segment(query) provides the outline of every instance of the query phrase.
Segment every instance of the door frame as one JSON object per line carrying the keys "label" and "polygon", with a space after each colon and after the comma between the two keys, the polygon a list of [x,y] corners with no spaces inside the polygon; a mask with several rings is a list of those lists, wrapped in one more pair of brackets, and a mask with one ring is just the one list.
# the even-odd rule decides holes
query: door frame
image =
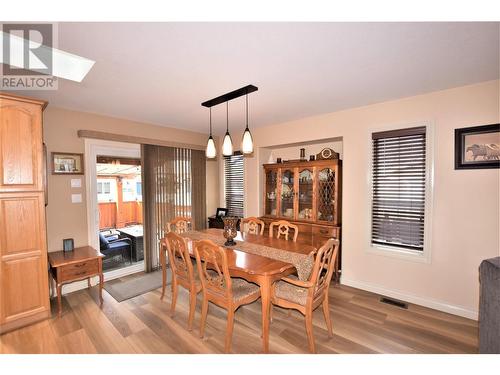
{"label": "door frame", "polygon": [[[97,156],[110,156],[134,158],[141,159],[141,144],[136,144],[85,138],[85,167],[87,214],[88,244],[96,249],[100,248],[98,237],[99,227],[99,209],[97,199],[97,173],[96,168],[97,160]],[[144,262],[130,266],[106,272],[106,279],[108,280],[144,270]]]}

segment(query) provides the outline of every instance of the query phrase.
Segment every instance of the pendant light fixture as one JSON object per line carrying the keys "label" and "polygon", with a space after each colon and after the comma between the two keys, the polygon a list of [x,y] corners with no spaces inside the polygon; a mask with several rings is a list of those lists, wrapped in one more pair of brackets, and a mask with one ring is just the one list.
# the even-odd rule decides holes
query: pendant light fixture
{"label": "pendant light fixture", "polygon": [[211,106],[210,109],[210,116],[209,114],[210,120],[210,133],[207,144],[206,151],[206,157],[210,159],[212,159],[216,157],[216,148],[214,140],[212,136],[212,123],[211,110]]}
{"label": "pendant light fixture", "polygon": [[[248,94],[258,90],[257,86],[249,85],[201,103],[202,106],[207,107],[211,109],[211,107],[226,102],[226,132],[223,140],[222,151],[223,156],[233,156],[233,145],[229,130],[228,102],[236,98],[246,95],[246,127],[242,138],[241,147],[242,153],[246,155],[252,154],[254,149],[252,136],[249,129],[248,122]],[[207,158],[212,159],[216,157],[216,152],[215,143],[212,136],[211,115],[211,110],[210,112],[210,135],[207,143],[206,154]]]}
{"label": "pendant light fixture", "polygon": [[253,152],[253,139],[248,126],[248,92],[246,95],[246,126],[245,130],[243,134],[241,145],[241,150],[243,154],[252,154]]}
{"label": "pendant light fixture", "polygon": [[226,111],[227,123],[227,127],[223,142],[222,149],[222,154],[225,156],[232,156],[233,154],[233,146],[231,137],[228,130],[228,101],[226,101]]}

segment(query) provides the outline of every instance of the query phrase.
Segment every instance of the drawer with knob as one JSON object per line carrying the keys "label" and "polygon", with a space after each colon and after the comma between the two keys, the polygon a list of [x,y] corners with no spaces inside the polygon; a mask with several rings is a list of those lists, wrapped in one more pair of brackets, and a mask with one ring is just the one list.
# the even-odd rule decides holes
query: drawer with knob
{"label": "drawer with knob", "polygon": [[339,237],[339,227],[321,226],[313,226],[312,231],[313,236],[316,237],[334,238],[338,239]]}
{"label": "drawer with knob", "polygon": [[72,264],[69,264],[61,267],[60,271],[60,282],[81,278],[86,278],[84,277],[95,275],[99,273],[99,265],[97,259],[90,260]]}

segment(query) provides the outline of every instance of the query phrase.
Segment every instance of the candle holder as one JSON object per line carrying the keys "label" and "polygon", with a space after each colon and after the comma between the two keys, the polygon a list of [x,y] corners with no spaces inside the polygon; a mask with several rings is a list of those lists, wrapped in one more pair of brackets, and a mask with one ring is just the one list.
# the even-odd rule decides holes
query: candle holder
{"label": "candle holder", "polygon": [[237,235],[237,231],[236,226],[239,219],[238,217],[234,216],[226,216],[222,218],[222,219],[224,223],[224,227],[223,234],[226,239],[225,246],[233,246],[237,244],[234,240],[234,239]]}

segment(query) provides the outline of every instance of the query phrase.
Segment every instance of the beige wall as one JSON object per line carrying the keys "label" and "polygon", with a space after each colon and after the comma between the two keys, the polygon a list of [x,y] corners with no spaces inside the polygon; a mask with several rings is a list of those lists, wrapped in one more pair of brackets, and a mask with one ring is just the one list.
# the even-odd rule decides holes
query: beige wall
{"label": "beige wall", "polygon": [[[343,263],[342,282],[457,314],[472,317],[477,315],[479,294],[478,269],[481,260],[499,255],[499,215],[500,169],[454,170],[454,128],[499,123],[499,80],[483,83],[307,118],[252,130],[257,149],[254,156],[246,159],[246,215],[258,215],[263,181],[260,164],[269,157],[267,148],[277,145],[311,141],[335,137],[343,137],[343,229],[342,239]],[[430,264],[369,253],[370,244],[370,177],[371,131],[389,125],[406,126],[421,122],[432,123],[434,130],[434,196]]]}
{"label": "beige wall", "polygon": [[[78,138],[77,131],[82,129],[137,136],[196,145],[205,145],[207,135],[199,133],[135,122],[121,119],[51,107],[50,103],[44,113],[44,140],[47,146],[48,156],[52,151],[85,153],[84,139]],[[88,244],[86,202],[85,176],[71,176],[49,175],[49,202],[47,212],[48,250],[53,251],[62,249],[62,238],[74,238],[76,247]],[[215,212],[216,207],[219,200],[219,180],[217,163],[207,161],[207,213]],[[82,188],[71,188],[70,184],[71,178],[82,178]],[[76,194],[82,194],[83,203],[71,203],[71,193]]]}

